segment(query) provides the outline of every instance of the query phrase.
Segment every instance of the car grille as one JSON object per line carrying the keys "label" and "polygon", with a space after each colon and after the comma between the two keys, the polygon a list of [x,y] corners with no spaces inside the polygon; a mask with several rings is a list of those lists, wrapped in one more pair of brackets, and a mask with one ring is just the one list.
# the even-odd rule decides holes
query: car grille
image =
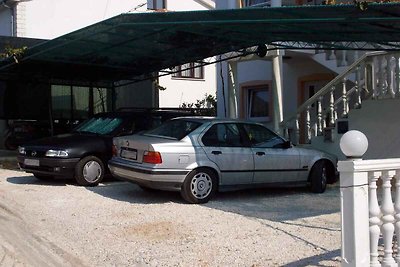
{"label": "car grille", "polygon": [[46,151],[35,150],[33,149],[29,149],[27,150],[26,151],[26,156],[31,157],[45,157],[45,155]]}

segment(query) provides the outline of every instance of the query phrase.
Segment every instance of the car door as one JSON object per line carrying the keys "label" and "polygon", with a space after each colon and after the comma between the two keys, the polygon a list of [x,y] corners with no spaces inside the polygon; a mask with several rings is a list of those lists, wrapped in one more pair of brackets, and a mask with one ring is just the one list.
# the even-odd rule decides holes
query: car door
{"label": "car door", "polygon": [[300,179],[299,172],[303,170],[300,165],[300,156],[298,150],[290,146],[289,143],[267,128],[258,124],[243,124],[244,129],[250,142],[252,151],[254,155],[254,183],[277,183],[297,181]]}
{"label": "car door", "polygon": [[217,123],[210,127],[201,138],[201,141],[207,157],[217,165],[221,172],[221,178],[220,185],[232,185],[251,184],[253,179],[254,162],[253,161],[253,151],[246,142],[245,137],[236,123]]}

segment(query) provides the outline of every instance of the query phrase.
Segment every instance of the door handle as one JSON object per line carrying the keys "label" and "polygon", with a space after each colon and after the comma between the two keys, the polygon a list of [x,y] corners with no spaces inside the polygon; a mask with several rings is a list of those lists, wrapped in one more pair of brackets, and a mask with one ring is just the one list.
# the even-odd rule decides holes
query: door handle
{"label": "door handle", "polygon": [[261,156],[265,155],[265,152],[256,152],[256,155]]}
{"label": "door handle", "polygon": [[220,151],[212,151],[211,153],[215,155],[218,155],[223,153]]}

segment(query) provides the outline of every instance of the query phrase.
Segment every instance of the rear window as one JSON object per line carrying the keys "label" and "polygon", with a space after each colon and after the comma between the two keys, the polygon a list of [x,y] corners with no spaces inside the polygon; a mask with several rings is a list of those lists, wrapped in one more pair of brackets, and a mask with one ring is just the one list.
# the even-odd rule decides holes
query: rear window
{"label": "rear window", "polygon": [[152,130],[146,132],[142,135],[150,136],[154,136],[175,139],[180,140],[186,136],[197,128],[201,125],[201,123],[192,121],[182,120],[172,120],[167,122]]}
{"label": "rear window", "polygon": [[123,120],[122,118],[100,117],[96,117],[94,118],[87,120],[89,121],[84,122],[75,129],[74,131],[81,132],[86,132],[103,135],[104,134],[108,134],[115,130],[118,126],[120,126]]}

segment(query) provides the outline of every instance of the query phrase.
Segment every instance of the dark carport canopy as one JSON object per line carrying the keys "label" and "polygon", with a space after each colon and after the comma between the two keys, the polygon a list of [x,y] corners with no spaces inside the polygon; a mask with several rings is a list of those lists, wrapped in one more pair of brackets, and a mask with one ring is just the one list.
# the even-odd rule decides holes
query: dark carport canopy
{"label": "dark carport canopy", "polygon": [[169,69],[185,63],[200,61],[206,58],[263,44],[272,45],[281,48],[307,48],[397,50],[400,46],[400,4],[370,4],[361,8],[354,5],[284,7],[276,8],[252,8],[244,9],[182,12],[166,12],[123,14],[27,49],[18,61],[11,57],[0,61],[0,79],[29,78],[39,80],[53,81],[58,79],[74,81],[99,82],[109,82],[134,79],[139,76],[146,77],[152,73],[164,69]]}

